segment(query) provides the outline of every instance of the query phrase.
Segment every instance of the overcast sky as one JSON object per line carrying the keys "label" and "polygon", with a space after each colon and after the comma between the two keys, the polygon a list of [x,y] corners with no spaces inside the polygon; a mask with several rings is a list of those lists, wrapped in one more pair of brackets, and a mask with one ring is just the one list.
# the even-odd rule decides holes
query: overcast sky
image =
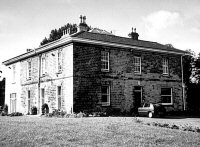
{"label": "overcast sky", "polygon": [[0,0],[0,62],[16,56],[20,54],[25,53],[27,48],[37,48],[42,40],[47,37],[52,29],[61,27],[67,23],[79,23],[79,16],[84,14],[87,18],[86,22],[89,26],[96,27],[109,31],[113,31],[117,35],[127,37],[127,34],[131,32],[132,27],[137,28],[137,32],[139,33],[139,39],[158,42],[164,44],[170,43],[175,47],[183,50],[187,49],[191,49],[197,53],[200,53],[200,0]]}

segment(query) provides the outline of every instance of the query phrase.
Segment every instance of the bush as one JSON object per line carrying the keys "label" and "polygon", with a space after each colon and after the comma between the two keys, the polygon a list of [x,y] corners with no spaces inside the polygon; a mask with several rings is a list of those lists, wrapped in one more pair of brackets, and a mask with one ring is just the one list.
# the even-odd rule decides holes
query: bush
{"label": "bush", "polygon": [[8,115],[8,105],[6,103],[3,108],[3,111],[5,115]]}
{"label": "bush", "polygon": [[171,128],[172,129],[178,129],[180,128],[176,125],[172,125]]}
{"label": "bush", "polygon": [[62,110],[63,111],[61,111],[57,109],[56,109],[52,112],[52,116],[59,117],[64,117],[66,113],[66,112]]}
{"label": "bush", "polygon": [[49,109],[48,104],[47,105],[46,103],[42,105],[42,114],[48,114],[49,113]]}
{"label": "bush", "polygon": [[35,106],[34,105],[31,109],[31,114],[33,115],[37,115],[37,107]]}
{"label": "bush", "polygon": [[14,112],[8,115],[12,117],[15,116],[22,116],[23,114],[19,112]]}

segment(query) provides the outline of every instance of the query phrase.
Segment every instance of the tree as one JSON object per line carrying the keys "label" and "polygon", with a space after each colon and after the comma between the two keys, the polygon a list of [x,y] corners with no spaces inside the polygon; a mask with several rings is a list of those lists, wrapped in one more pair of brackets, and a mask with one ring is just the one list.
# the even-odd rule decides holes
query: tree
{"label": "tree", "polygon": [[44,45],[50,42],[57,40],[61,38],[63,34],[63,30],[64,31],[68,32],[66,31],[69,30],[69,34],[72,34],[77,32],[77,26],[78,25],[74,24],[67,23],[67,24],[59,28],[58,30],[56,29],[51,30],[51,32],[48,38],[45,37],[40,44],[40,45]]}
{"label": "tree", "polygon": [[191,82],[192,74],[194,69],[194,65],[195,53],[190,49],[189,49],[185,51],[189,53],[188,54],[184,56],[183,57],[183,71],[184,69],[183,75],[184,73],[183,78],[184,82],[186,86],[190,86],[189,85],[192,81]]}
{"label": "tree", "polygon": [[184,78],[184,82],[186,86],[186,94],[187,100],[186,98],[188,109],[189,111],[193,112],[193,115],[196,112],[198,114],[200,110],[200,101],[199,97],[200,81],[200,53],[199,55],[196,59],[195,54],[191,49],[187,50],[189,54],[183,57],[183,62]]}
{"label": "tree", "polygon": [[170,48],[174,48],[175,47],[171,44],[165,44],[166,46]]}
{"label": "tree", "polygon": [[200,53],[199,53],[197,58],[195,59],[194,64],[195,68],[194,73],[194,77],[197,84],[200,85]]}

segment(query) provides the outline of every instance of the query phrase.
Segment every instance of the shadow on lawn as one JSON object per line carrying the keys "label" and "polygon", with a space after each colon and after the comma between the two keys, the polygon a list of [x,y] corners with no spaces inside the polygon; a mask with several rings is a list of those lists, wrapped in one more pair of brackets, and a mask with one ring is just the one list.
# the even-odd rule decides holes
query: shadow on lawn
{"label": "shadow on lawn", "polygon": [[191,115],[192,116],[186,115],[168,115],[164,117],[155,117],[158,119],[181,119],[194,118],[199,118],[200,120],[200,116],[196,116],[195,114],[195,116]]}

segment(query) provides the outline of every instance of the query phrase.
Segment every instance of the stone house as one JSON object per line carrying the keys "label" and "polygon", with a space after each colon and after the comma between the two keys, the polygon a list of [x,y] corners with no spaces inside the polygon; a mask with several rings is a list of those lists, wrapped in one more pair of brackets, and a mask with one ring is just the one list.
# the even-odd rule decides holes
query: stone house
{"label": "stone house", "polygon": [[120,37],[99,29],[88,30],[86,22],[81,17],[81,22],[77,33],[70,35],[66,33],[60,39],[42,46],[38,48],[3,62],[7,66],[6,95],[5,102],[9,107],[9,112],[16,112],[29,113],[32,106],[36,106],[40,114],[42,104],[47,103],[51,111],[55,109],[65,110],[68,113],[94,110],[97,106],[106,109],[116,109],[122,112],[130,112],[140,106],[143,102],[160,103],[176,110],[183,110],[185,106],[184,90],[183,85],[183,80],[182,57],[185,53],[184,51],[154,42],[139,40],[136,31],[130,32],[130,38]]}

